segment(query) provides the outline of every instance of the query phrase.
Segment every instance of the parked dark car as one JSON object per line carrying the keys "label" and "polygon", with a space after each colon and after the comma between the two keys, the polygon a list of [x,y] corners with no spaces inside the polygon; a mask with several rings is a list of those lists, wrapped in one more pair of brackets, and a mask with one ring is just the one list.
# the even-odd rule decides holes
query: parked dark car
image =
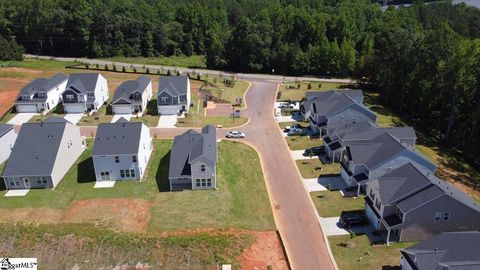
{"label": "parked dark car", "polygon": [[324,153],[325,148],[322,144],[322,146],[313,147],[309,148],[304,151],[303,156],[317,156]]}
{"label": "parked dark car", "polygon": [[364,213],[356,212],[349,212],[351,213],[346,213],[342,215],[341,214],[340,220],[339,222],[341,226],[345,228],[349,228],[355,226],[365,226],[369,224],[368,219],[365,215]]}

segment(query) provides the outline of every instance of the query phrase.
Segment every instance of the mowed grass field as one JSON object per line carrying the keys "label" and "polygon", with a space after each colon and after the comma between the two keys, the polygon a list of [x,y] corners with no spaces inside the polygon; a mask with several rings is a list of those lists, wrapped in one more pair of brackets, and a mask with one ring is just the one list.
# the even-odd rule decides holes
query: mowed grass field
{"label": "mowed grass field", "polygon": [[[31,190],[25,197],[3,197],[6,191],[0,192],[0,208],[14,216],[16,209],[32,208],[63,209],[67,212],[71,211],[72,202],[82,200],[115,199],[140,199],[149,213],[145,214],[148,232],[161,232],[175,230],[202,228],[235,228],[253,230],[276,230],[266,188],[258,157],[254,149],[241,143],[227,141],[219,143],[219,159],[217,167],[217,190],[172,192],[168,191],[168,180],[169,152],[172,144],[172,140],[154,140],[155,149],[151,156],[145,177],[141,182],[117,182],[114,188],[100,189],[93,189],[94,181],[93,166],[91,157],[92,142],[88,140],[88,147],[64,178],[54,190],[48,189]],[[100,219],[95,221],[98,226],[110,225],[112,221],[104,221]],[[82,207],[77,202],[74,207]],[[102,207],[100,200],[98,207]]]}
{"label": "mowed grass field", "polygon": [[[343,85],[339,83],[321,82],[308,82],[288,82],[280,84],[278,92],[280,93],[277,97],[277,101],[289,101],[287,100],[295,101],[299,101],[305,97],[305,93],[309,91],[325,91],[339,88]],[[309,84],[311,85],[311,89],[307,89]],[[288,88],[293,87],[295,88]]]}
{"label": "mowed grass field", "polygon": [[136,64],[155,65],[160,65],[176,67],[206,68],[205,57],[202,55],[194,55],[190,56],[181,56],[159,57],[115,57],[103,59],[108,61],[126,63]]}

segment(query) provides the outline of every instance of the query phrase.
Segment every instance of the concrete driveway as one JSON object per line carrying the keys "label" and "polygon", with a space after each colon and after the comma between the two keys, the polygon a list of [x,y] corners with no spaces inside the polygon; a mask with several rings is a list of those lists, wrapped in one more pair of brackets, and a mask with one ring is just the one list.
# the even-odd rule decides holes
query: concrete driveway
{"label": "concrete driveway", "polygon": [[315,158],[319,158],[315,156],[310,157],[308,156],[304,156],[303,154],[305,150],[291,150],[290,153],[293,159],[295,160],[310,159]]}
{"label": "concrete driveway", "polygon": [[77,124],[85,114],[81,113],[75,114],[71,113],[73,114],[67,114],[64,116],[64,120],[65,119],[73,124]]}
{"label": "concrete driveway", "polygon": [[134,116],[130,114],[117,114],[115,115],[114,115],[111,121],[111,123],[115,123],[116,122],[121,118],[123,117],[124,118],[128,121],[130,121],[130,119]]}
{"label": "concrete driveway", "polygon": [[159,121],[157,127],[160,128],[175,128],[176,126],[178,116],[176,115],[162,115],[159,117]]}
{"label": "concrete driveway", "polygon": [[316,178],[304,179],[304,182],[306,187],[309,192],[319,191],[323,191],[328,189],[339,190],[345,189],[347,187],[344,181],[342,180],[340,176],[336,177],[326,177]]}
{"label": "concrete driveway", "polygon": [[340,217],[331,217],[325,218],[319,217],[320,222],[322,226],[324,233],[328,236],[332,236],[347,235],[351,232],[358,234],[367,234],[370,240],[381,240],[381,237],[377,236],[377,237],[373,236],[372,233],[375,229],[372,225],[364,226],[356,226],[349,228],[342,228],[339,224]]}
{"label": "concrete driveway", "polygon": [[300,113],[296,112],[289,116],[277,116],[276,115],[275,120],[280,123],[281,122],[297,122],[302,121],[302,117]]}
{"label": "concrete driveway", "polygon": [[14,117],[7,122],[7,124],[16,125],[21,125],[24,123],[28,122],[33,116],[38,115],[40,114],[36,113],[17,113]]}

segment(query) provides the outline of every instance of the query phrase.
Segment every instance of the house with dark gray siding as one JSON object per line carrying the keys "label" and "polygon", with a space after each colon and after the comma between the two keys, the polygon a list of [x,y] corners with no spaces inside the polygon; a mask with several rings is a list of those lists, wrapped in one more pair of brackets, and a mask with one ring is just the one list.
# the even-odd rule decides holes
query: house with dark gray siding
{"label": "house with dark gray siding", "polygon": [[311,115],[311,103],[316,102],[328,101],[328,99],[332,97],[336,94],[341,93],[347,95],[351,98],[356,102],[360,104],[364,104],[363,103],[364,98],[362,90],[352,89],[337,89],[339,90],[317,91],[307,91],[304,99],[301,103],[299,108],[302,116],[303,116],[304,120],[308,120]]}
{"label": "house with dark gray siding", "polygon": [[95,73],[78,73],[74,74],[70,74],[67,83],[66,88],[62,95],[63,106],[66,113],[84,113],[97,110],[108,101],[109,95],[107,81],[101,74]]}
{"label": "house with dark gray siding", "polygon": [[329,132],[329,129],[335,128],[340,126],[344,126],[361,122],[376,122],[376,114],[363,105],[357,102],[346,94],[334,91],[326,100],[313,100],[310,106],[311,113],[309,117],[310,127],[314,133],[319,133],[322,137]]}
{"label": "house with dark gray siding", "polygon": [[7,189],[53,188],[57,186],[69,169],[74,164],[85,148],[85,140],[80,134],[80,128],[62,118],[56,118],[52,117],[42,122],[36,123],[27,123],[23,124],[2,174]]}
{"label": "house with dark gray siding", "polygon": [[190,129],[183,134],[175,137],[171,150],[169,170],[170,191],[175,191],[187,189],[216,189],[216,177],[217,149],[216,130],[214,126],[209,125],[204,127],[200,133]]}
{"label": "house with dark gray siding", "polygon": [[153,144],[149,129],[146,125],[140,122],[129,122],[122,117],[116,123],[102,123],[98,125],[92,152],[92,156],[96,179],[96,181],[140,180],[144,177],[146,168],[153,149]]}
{"label": "house with dark gray siding", "polygon": [[387,132],[380,135],[371,140],[350,142],[342,153],[340,163],[341,169],[340,173],[342,178],[349,187],[358,187],[358,194],[362,191],[364,185],[368,180],[375,179],[407,163],[413,163],[425,172],[429,171],[434,172],[437,166],[420,154],[413,148],[405,144]]}
{"label": "house with dark gray siding", "polygon": [[401,270],[476,270],[480,269],[480,231],[466,231],[464,232],[449,232],[441,233],[410,247],[406,248],[400,250],[401,256]]}
{"label": "house with dark gray siding", "polygon": [[325,151],[328,158],[335,162],[339,162],[341,154],[347,145],[354,142],[367,141],[371,140],[384,133],[388,133],[405,144],[413,148],[415,145],[417,137],[413,128],[408,126],[384,128],[376,126],[376,124],[369,122],[362,122],[335,129],[324,136]]}
{"label": "house with dark gray siding", "polygon": [[191,95],[190,82],[188,76],[161,76],[160,78],[158,91],[157,96],[157,101],[158,113],[161,115],[173,115],[188,112],[190,104],[191,99]]}
{"label": "house with dark gray siding", "polygon": [[14,127],[13,125],[5,124],[0,124],[0,164],[1,164],[6,161],[9,157],[17,137],[17,133],[15,132]]}
{"label": "house with dark gray siding", "polygon": [[421,241],[443,232],[450,232],[476,230],[480,230],[480,208],[478,204],[463,193],[450,184],[435,177],[434,172],[425,172],[413,163],[407,163],[391,171],[378,178],[368,181],[366,185],[365,210],[366,214],[374,228],[381,232],[387,242]]}
{"label": "house with dark gray siding", "polygon": [[146,111],[148,102],[152,99],[152,80],[146,76],[142,76],[135,80],[129,80],[122,83],[115,91],[112,100],[111,104],[114,114],[129,114],[142,115]]}
{"label": "house with dark gray siding", "polygon": [[67,76],[61,73],[59,73],[50,78],[37,78],[21,89],[16,99],[15,104],[16,112],[23,113],[47,113],[58,105],[62,99],[62,93],[64,92],[67,82]]}

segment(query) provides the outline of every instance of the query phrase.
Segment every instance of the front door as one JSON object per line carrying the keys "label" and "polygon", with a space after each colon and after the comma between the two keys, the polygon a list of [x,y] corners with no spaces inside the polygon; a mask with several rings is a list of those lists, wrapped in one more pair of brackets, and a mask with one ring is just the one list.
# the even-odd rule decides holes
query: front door
{"label": "front door", "polygon": [[24,185],[26,189],[29,189],[30,187],[29,179],[28,178],[24,178]]}

